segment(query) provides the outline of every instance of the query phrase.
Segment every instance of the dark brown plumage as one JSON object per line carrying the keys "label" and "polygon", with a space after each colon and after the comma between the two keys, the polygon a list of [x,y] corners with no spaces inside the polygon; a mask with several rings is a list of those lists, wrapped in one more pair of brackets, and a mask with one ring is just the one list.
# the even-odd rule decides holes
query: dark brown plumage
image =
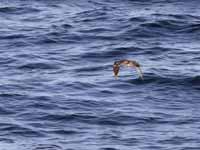
{"label": "dark brown plumage", "polygon": [[135,67],[137,72],[138,72],[140,78],[143,80],[143,77],[142,72],[140,66],[140,64],[139,63],[135,61],[128,60],[124,59],[126,60],[115,61],[113,65],[113,68],[114,76],[117,77],[119,72],[120,66]]}

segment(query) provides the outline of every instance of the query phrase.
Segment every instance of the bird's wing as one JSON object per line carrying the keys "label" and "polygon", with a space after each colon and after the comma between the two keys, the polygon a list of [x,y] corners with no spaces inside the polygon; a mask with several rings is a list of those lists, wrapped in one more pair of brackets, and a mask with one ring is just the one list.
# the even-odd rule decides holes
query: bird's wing
{"label": "bird's wing", "polygon": [[113,65],[113,70],[115,77],[117,77],[119,70],[119,65]]}
{"label": "bird's wing", "polygon": [[140,67],[136,67],[136,70],[139,76],[142,80],[144,80],[142,71]]}

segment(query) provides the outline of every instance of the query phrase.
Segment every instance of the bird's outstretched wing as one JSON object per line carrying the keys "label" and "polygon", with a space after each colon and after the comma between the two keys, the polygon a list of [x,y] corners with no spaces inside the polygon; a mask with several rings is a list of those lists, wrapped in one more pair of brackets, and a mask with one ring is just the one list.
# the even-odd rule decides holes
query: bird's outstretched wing
{"label": "bird's outstretched wing", "polygon": [[142,71],[140,67],[136,67],[136,70],[139,76],[142,80],[144,80]]}
{"label": "bird's outstretched wing", "polygon": [[136,70],[139,76],[142,80],[144,80],[142,71],[140,67],[140,64],[135,61],[128,60],[124,59],[126,60],[115,61],[113,65],[113,68],[114,76],[117,78],[121,64],[123,66],[131,67],[134,67]]}
{"label": "bird's outstretched wing", "polygon": [[114,64],[113,67],[114,76],[117,77],[118,75],[119,69],[119,65]]}

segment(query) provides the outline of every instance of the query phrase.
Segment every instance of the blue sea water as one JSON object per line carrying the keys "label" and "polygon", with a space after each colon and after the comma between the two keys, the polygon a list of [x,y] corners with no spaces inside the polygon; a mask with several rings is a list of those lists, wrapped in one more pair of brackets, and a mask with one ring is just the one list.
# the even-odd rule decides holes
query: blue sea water
{"label": "blue sea water", "polygon": [[[200,33],[200,1],[196,0],[98,0],[26,0],[0,0],[0,150],[136,150],[200,150]],[[144,75],[144,81],[139,79],[134,69],[126,68],[121,68],[118,80],[113,77],[112,67],[113,62],[122,59],[136,60],[141,64]]]}

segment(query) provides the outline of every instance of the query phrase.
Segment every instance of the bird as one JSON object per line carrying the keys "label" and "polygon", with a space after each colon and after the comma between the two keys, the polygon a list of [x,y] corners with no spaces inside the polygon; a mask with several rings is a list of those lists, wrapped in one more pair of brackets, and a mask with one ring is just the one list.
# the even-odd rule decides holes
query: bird
{"label": "bird", "polygon": [[133,60],[129,60],[125,59],[123,60],[115,61],[113,65],[113,70],[115,78],[119,77],[118,76],[119,70],[121,65],[122,66],[132,67],[136,68],[136,70],[140,78],[140,79],[144,80],[142,72],[140,65],[137,61]]}

